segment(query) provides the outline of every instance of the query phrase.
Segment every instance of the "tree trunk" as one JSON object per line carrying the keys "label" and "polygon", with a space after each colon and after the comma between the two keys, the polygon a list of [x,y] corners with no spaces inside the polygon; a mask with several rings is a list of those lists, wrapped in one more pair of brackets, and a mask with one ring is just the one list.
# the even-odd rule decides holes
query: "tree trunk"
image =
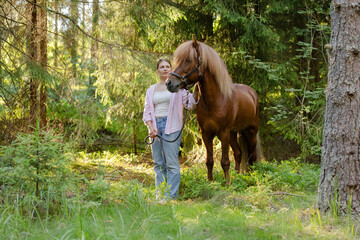
{"label": "tree trunk", "polygon": [[[83,33],[82,36],[82,53],[81,57],[83,60],[86,59],[86,54],[87,50],[85,44],[86,46],[86,39],[87,35],[86,37]],[[82,27],[85,31],[86,27],[86,10],[85,12],[86,4],[87,4],[84,0],[82,8]]]}
{"label": "tree trunk", "polygon": [[133,124],[133,130],[132,128],[133,132],[133,152],[136,156],[137,154],[137,146],[136,142],[137,138],[136,131],[136,122],[134,119]]}
{"label": "tree trunk", "polygon": [[[40,40],[40,44],[39,61],[43,71],[42,78],[40,82],[40,91],[39,108],[40,112],[39,117],[40,128],[46,127],[47,123],[47,91],[45,73],[47,70],[47,16],[47,12],[44,8],[39,8],[39,27],[40,31],[39,34]],[[41,5],[43,6],[47,6],[47,0],[41,0]]]}
{"label": "tree trunk", "polygon": [[[2,43],[3,33],[0,33],[0,59],[3,59],[2,54]],[[2,68],[2,64],[0,64],[0,90],[2,87],[3,79]]]}
{"label": "tree trunk", "polygon": [[[98,38],[98,32],[99,14],[99,0],[94,0],[93,4],[92,15],[92,35],[93,37]],[[94,40],[92,40],[91,51],[91,58],[96,58],[96,54],[98,47],[98,42]]]}
{"label": "tree trunk", "polygon": [[70,27],[71,25],[70,34],[70,52],[72,67],[72,71],[73,83],[74,85],[76,80],[77,74],[77,40],[76,38],[78,18],[79,14],[78,7],[78,0],[71,0],[70,7],[70,11],[71,17],[74,22],[71,22]]}
{"label": "tree trunk", "polygon": [[[90,96],[95,97],[94,83],[97,81],[97,77],[94,73],[94,72],[97,68],[97,59],[98,43],[96,40],[92,40],[91,45],[91,60],[92,66],[90,71],[89,84],[89,90]],[[94,0],[93,4],[92,15],[92,36],[96,38],[98,38],[98,33],[99,13],[99,0]]]}
{"label": "tree trunk", "polygon": [[[34,0],[33,1],[29,3],[30,15],[31,22],[29,36],[28,40],[29,42],[29,50],[28,48],[30,58],[29,60],[31,69],[36,63],[38,58],[37,43],[38,42],[37,35],[38,37],[37,30],[37,7],[34,5],[38,3],[36,2],[38,1]],[[36,127],[36,122],[38,118],[38,103],[37,99],[38,81],[37,77],[33,75],[30,80],[30,87],[29,85],[30,91],[30,126],[35,127]]]}
{"label": "tree trunk", "polygon": [[[58,14],[55,14],[55,27],[54,44],[54,66],[56,70],[58,66]],[[55,11],[58,12],[59,12],[59,5],[57,0],[55,0],[54,4],[55,6]]]}
{"label": "tree trunk", "polygon": [[[137,139],[136,132],[136,117],[139,115],[137,114],[133,114],[132,118],[133,124],[133,150],[135,155],[137,155],[137,151],[136,140]],[[130,76],[130,82],[133,81],[135,81],[136,70],[135,63],[133,63],[132,66],[132,68]],[[137,36],[138,38],[136,31],[134,32],[133,49],[134,50],[138,47],[136,46],[137,40]],[[135,98],[135,94],[136,96],[134,87],[132,90],[132,95],[134,100],[136,97]],[[132,50],[131,55],[132,59],[134,59],[134,54]]]}
{"label": "tree trunk", "polygon": [[346,214],[351,209],[351,213],[356,215],[360,213],[360,133],[359,129],[360,125],[360,57],[359,53],[360,41],[360,1],[333,0],[331,8],[332,27],[331,40],[330,45],[326,46],[329,51],[329,63],[328,86],[326,92],[326,108],[323,138],[322,158],[318,197],[318,206],[321,211],[335,210],[340,214]]}
{"label": "tree trunk", "polygon": [[311,52],[310,72],[310,75],[314,77],[314,81],[313,79],[312,82],[319,83],[320,79],[320,69],[321,47],[319,43],[321,37],[319,32],[315,31],[314,32],[314,38],[312,46],[314,48]]}

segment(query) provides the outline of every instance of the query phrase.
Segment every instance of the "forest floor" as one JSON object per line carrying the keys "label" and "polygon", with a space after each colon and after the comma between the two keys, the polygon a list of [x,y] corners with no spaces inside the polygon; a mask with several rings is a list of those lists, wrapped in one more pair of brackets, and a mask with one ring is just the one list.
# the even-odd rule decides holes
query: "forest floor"
{"label": "forest floor", "polygon": [[330,214],[320,214],[316,207],[317,186],[320,170],[319,164],[302,163],[295,159],[279,162],[264,162],[255,166],[249,174],[241,174],[231,171],[231,186],[226,185],[220,164],[216,161],[214,171],[214,182],[207,182],[205,164],[200,161],[193,161],[200,156],[189,155],[181,158],[182,177],[178,199],[163,203],[155,199],[153,164],[149,150],[139,155],[135,155],[119,151],[108,151],[88,153],[78,152],[72,169],[90,181],[85,192],[68,196],[58,213],[46,212],[46,215],[36,219],[6,204],[1,207],[0,226],[1,239],[360,239],[360,222],[349,217],[340,217],[334,208]]}
{"label": "forest floor", "polygon": [[[143,197],[141,205],[146,213],[142,221],[146,221],[146,227],[139,226],[142,234],[136,236],[143,239],[159,239],[163,238],[176,239],[358,239],[360,227],[359,222],[350,218],[341,217],[334,211],[329,214],[320,214],[316,207],[317,184],[321,165],[304,163],[294,160],[277,163],[263,163],[253,169],[249,174],[241,175],[231,171],[231,185],[227,187],[219,161],[215,163],[214,174],[215,182],[209,183],[206,179],[206,165],[202,162],[192,160],[200,157],[192,155],[180,157],[180,162],[182,170],[182,180],[178,200],[161,204],[154,199],[154,181],[153,162],[149,150],[137,156],[130,154],[104,152],[100,154],[96,153],[85,154],[79,158],[78,164],[83,164],[80,169],[84,175],[87,170],[98,176],[102,174],[109,181],[114,183],[130,181],[142,187],[137,186],[138,194]],[[121,202],[128,206],[126,198]],[[165,227],[159,229],[159,224]]]}

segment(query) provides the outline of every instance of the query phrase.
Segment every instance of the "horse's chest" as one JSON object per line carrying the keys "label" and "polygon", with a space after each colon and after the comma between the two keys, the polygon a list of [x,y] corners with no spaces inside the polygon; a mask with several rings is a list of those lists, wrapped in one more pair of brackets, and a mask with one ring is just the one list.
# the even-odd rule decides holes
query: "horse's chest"
{"label": "horse's chest", "polygon": [[216,133],[222,130],[222,129],[229,128],[229,125],[232,125],[232,117],[228,114],[222,114],[221,111],[214,112],[198,111],[197,114],[197,119],[200,126],[203,130]]}
{"label": "horse's chest", "polygon": [[206,120],[200,121],[198,120],[200,126],[202,130],[204,130],[208,132],[218,132],[220,129],[219,125],[212,119],[208,119]]}

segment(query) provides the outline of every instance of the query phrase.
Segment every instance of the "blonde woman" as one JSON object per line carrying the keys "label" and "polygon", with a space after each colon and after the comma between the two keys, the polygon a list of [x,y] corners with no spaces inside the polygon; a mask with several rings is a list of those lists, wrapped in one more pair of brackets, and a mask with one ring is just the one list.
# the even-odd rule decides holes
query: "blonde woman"
{"label": "blonde woman", "polygon": [[[186,103],[188,100],[188,108],[193,109],[196,105],[194,97],[185,90],[183,89],[176,93],[172,93],[168,91],[165,84],[171,70],[171,62],[167,59],[160,59],[157,64],[157,71],[159,78],[159,82],[149,87],[146,92],[145,106],[143,114],[143,120],[148,129],[150,138],[155,138],[153,143],[151,146],[154,163],[156,192],[158,198],[160,191],[160,186],[166,184],[166,190],[164,194],[167,199],[177,199],[180,182],[180,170],[179,159],[178,159],[181,136],[174,142],[161,141],[157,136],[158,135],[167,140],[174,140],[180,133],[183,123],[183,108],[186,107]],[[166,162],[165,162],[163,154],[165,155]]]}

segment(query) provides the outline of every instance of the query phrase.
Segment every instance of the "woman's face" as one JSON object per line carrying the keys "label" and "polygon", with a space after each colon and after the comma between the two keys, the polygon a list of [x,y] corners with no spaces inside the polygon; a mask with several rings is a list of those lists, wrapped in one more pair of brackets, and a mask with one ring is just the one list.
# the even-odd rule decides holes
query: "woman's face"
{"label": "woman's face", "polygon": [[167,79],[169,76],[170,70],[171,72],[171,67],[169,63],[165,61],[162,61],[159,65],[157,71],[158,74],[161,79]]}

